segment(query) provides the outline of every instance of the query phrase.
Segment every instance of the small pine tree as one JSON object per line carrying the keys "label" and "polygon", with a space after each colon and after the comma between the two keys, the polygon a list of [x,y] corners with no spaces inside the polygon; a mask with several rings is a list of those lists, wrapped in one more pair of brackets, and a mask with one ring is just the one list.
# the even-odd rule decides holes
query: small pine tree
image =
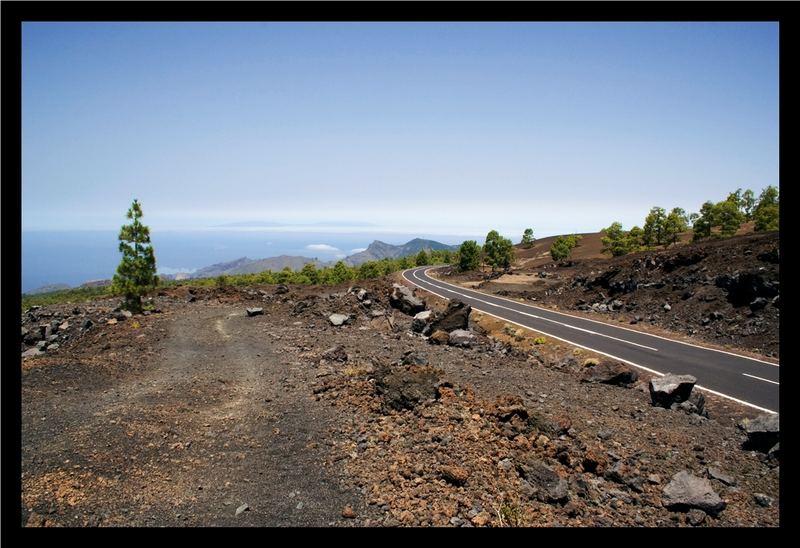
{"label": "small pine tree", "polygon": [[428,255],[423,248],[417,255],[415,259],[415,264],[418,266],[424,266],[429,264],[430,262]]}
{"label": "small pine tree", "polygon": [[560,261],[569,257],[574,246],[570,245],[569,239],[564,237],[558,237],[551,246],[550,251],[551,256],[554,261]]}
{"label": "small pine tree", "polygon": [[523,234],[521,242],[522,246],[527,249],[531,247],[535,241],[532,228],[526,228]]}
{"label": "small pine tree", "polygon": [[762,191],[758,202],[753,211],[753,218],[755,222],[755,231],[759,232],[764,231],[772,231],[779,230],[779,192],[777,188],[773,186],[769,186]]}
{"label": "small pine tree", "polygon": [[496,230],[492,230],[487,235],[484,246],[485,262],[492,267],[492,272],[498,268],[505,269],[509,268],[513,260],[513,245],[510,240],[501,236]]}
{"label": "small pine tree", "polygon": [[624,255],[630,252],[630,242],[627,234],[623,229],[621,223],[615,222],[601,231],[605,234],[601,239],[603,246],[602,252],[610,252],[615,257]]}
{"label": "small pine tree", "polygon": [[475,240],[466,240],[460,245],[457,256],[458,269],[463,272],[477,269],[480,264],[481,256],[481,249]]}
{"label": "small pine tree", "polygon": [[141,206],[135,198],[126,216],[133,222],[122,226],[119,235],[119,250],[122,254],[122,259],[112,280],[114,290],[124,295],[125,299],[122,307],[132,312],[142,312],[142,306],[141,297],[157,285],[156,264],[153,248],[151,244],[149,228],[141,223],[140,219],[143,215]]}

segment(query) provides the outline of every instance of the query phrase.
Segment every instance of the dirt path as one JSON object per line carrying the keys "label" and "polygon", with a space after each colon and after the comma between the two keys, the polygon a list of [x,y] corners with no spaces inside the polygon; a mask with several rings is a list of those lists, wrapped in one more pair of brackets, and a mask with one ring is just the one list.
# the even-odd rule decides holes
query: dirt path
{"label": "dirt path", "polygon": [[[299,364],[292,364],[267,334],[267,317],[246,318],[243,308],[216,304],[195,305],[164,323],[165,336],[156,344],[149,363],[140,352],[132,352],[139,365],[117,375],[98,373],[93,379],[86,364],[59,363],[23,372],[23,521],[31,519],[64,525],[157,525],[318,526],[353,523],[340,517],[344,505],[358,505],[358,497],[340,490],[338,481],[322,467],[333,415],[322,403],[313,401],[308,385],[315,372]],[[250,508],[236,517],[236,509],[246,503]],[[116,352],[110,352],[106,359],[114,360]]]}

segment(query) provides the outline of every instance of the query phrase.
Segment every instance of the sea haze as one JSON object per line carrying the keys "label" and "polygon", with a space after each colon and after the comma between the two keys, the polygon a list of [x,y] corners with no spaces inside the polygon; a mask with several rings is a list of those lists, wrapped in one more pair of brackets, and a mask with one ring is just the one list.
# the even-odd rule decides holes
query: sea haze
{"label": "sea haze", "polygon": [[[340,233],[332,231],[304,232],[229,230],[201,230],[197,231],[164,231],[151,233],[159,273],[189,272],[217,263],[230,261],[244,256],[254,259],[283,255],[297,255],[317,258],[321,261],[334,261],[362,250],[375,239],[392,244],[401,244],[418,237],[435,240],[447,244],[459,244],[468,236],[376,232]],[[89,280],[111,279],[120,260],[117,231],[22,231],[22,291],[26,292],[48,284],[61,283],[77,286]]]}

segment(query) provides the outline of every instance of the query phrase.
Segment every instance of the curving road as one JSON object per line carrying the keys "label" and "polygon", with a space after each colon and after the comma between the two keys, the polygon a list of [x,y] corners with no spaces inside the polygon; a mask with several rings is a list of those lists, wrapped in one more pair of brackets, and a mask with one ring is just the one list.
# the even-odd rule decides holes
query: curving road
{"label": "curving road", "polygon": [[694,375],[697,379],[696,387],[766,412],[777,413],[779,398],[779,365],[728,352],[699,346],[546,309],[454,285],[428,276],[427,272],[432,267],[419,267],[402,272],[403,277],[412,284],[446,299],[458,298],[477,310],[569,343],[625,362],[658,375],[669,373]]}

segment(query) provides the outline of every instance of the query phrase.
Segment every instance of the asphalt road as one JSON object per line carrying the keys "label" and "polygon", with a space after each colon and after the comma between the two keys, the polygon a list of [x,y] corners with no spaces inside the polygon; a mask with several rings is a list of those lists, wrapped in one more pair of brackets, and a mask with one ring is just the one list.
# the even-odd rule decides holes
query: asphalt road
{"label": "asphalt road", "polygon": [[779,391],[779,365],[724,351],[716,350],[558,312],[469,289],[429,277],[426,272],[432,267],[419,267],[403,272],[403,276],[408,282],[446,299],[456,298],[470,304],[474,309],[537,331],[549,336],[611,357],[656,374],[690,374],[697,378],[696,387],[763,411],[778,413]]}

